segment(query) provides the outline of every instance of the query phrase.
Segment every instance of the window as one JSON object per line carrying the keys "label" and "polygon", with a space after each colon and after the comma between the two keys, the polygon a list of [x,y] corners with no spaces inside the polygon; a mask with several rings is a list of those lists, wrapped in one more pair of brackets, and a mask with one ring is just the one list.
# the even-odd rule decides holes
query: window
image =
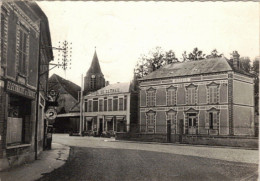
{"label": "window", "polygon": [[119,111],[122,111],[123,110],[123,106],[124,100],[123,98],[119,98]]}
{"label": "window", "polygon": [[104,98],[104,111],[107,111],[107,98]]}
{"label": "window", "polygon": [[172,106],[176,104],[176,88],[172,87],[168,89],[167,90],[167,104],[168,106]]}
{"label": "window", "polygon": [[88,103],[86,99],[85,104],[85,112],[87,112],[88,107]]}
{"label": "window", "polygon": [[17,145],[27,143],[31,142],[29,136],[30,138],[31,127],[31,123],[30,119],[31,115],[31,101],[22,97],[13,95],[11,95],[9,101],[8,108],[7,129],[6,141],[7,145]]}
{"label": "window", "polygon": [[99,101],[99,112],[102,112],[103,110],[103,100],[101,98]]}
{"label": "window", "polygon": [[108,111],[112,111],[112,99],[108,99]]}
{"label": "window", "polygon": [[151,106],[149,107],[154,106],[155,106],[155,90],[151,88],[147,90],[147,106]]}
{"label": "window", "polygon": [[19,73],[23,74],[21,75],[26,75],[27,73],[26,61],[28,56],[27,43],[28,45],[28,34],[24,27],[22,25],[21,28],[19,30],[19,38],[18,55],[18,69]]}
{"label": "window", "polygon": [[89,100],[88,103],[88,112],[92,112],[92,100]]}
{"label": "window", "polygon": [[96,89],[96,79],[95,75],[92,75],[91,77],[90,86],[92,90]]}
{"label": "window", "polygon": [[197,125],[197,117],[196,113],[188,113],[188,126],[191,127],[196,127]]}
{"label": "window", "polygon": [[209,113],[209,129],[213,129],[213,113],[211,113],[213,112]]}
{"label": "window", "polygon": [[218,101],[218,96],[217,98],[218,94],[217,96],[218,87],[216,86],[209,86],[208,90],[209,92],[209,103],[217,103]]}
{"label": "window", "polygon": [[219,123],[219,110],[218,110],[214,108],[212,108],[212,109],[208,111],[205,125],[206,127],[206,129],[218,129],[219,125],[218,127]]}
{"label": "window", "polygon": [[167,120],[170,120],[171,126],[171,132],[174,133],[175,133],[176,127],[176,112],[173,110],[171,110],[167,112]]}
{"label": "window", "polygon": [[116,95],[113,99],[113,111],[118,111],[118,97]]}
{"label": "window", "polygon": [[147,132],[151,132],[154,133],[155,131],[155,112],[151,111],[152,112],[148,112],[147,115]]}
{"label": "window", "polygon": [[124,110],[128,109],[127,108],[127,96],[124,96]]}
{"label": "window", "polygon": [[195,104],[195,103],[196,98],[195,100],[196,93],[196,89],[194,88],[188,88],[187,91],[187,104]]}
{"label": "window", "polygon": [[98,112],[98,101],[96,97],[93,101],[93,112]]}

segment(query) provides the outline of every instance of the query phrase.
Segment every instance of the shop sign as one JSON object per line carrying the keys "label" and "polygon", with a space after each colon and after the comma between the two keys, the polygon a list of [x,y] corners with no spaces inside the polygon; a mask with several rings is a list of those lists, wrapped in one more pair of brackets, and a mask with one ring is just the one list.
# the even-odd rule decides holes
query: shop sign
{"label": "shop sign", "polygon": [[52,120],[54,120],[57,116],[57,111],[53,108],[49,108],[46,112],[45,114],[47,119]]}
{"label": "shop sign", "polygon": [[29,98],[34,99],[35,97],[35,92],[30,90],[30,89],[27,88],[22,86],[9,81],[7,81],[6,88],[6,90],[14,93],[22,95]]}

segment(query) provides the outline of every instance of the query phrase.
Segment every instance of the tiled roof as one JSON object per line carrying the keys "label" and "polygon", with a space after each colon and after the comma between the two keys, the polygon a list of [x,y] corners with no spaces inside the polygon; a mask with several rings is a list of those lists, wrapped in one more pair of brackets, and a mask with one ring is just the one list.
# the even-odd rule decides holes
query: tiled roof
{"label": "tiled roof", "polygon": [[111,84],[105,87],[98,90],[87,95],[87,96],[104,95],[108,94],[125,93],[130,92],[130,82],[125,82],[123,83],[119,83]]}
{"label": "tiled roof", "polygon": [[92,61],[91,65],[88,71],[87,70],[87,74],[99,74],[103,75],[102,71],[101,70],[99,62],[96,51],[95,51]]}
{"label": "tiled roof", "polygon": [[61,77],[56,74],[53,74],[49,79],[49,85],[51,81],[53,85],[53,82],[57,82],[66,92],[72,96],[77,100],[78,98],[78,91],[82,90],[81,89],[80,86],[79,86],[72,82]]}
{"label": "tiled roof", "polygon": [[185,62],[171,63],[173,64],[166,65],[142,78],[138,79],[141,80],[145,80],[161,78],[172,77],[188,76],[202,74],[213,73],[231,71],[232,69],[231,67],[225,58],[213,58],[211,59],[201,60]]}

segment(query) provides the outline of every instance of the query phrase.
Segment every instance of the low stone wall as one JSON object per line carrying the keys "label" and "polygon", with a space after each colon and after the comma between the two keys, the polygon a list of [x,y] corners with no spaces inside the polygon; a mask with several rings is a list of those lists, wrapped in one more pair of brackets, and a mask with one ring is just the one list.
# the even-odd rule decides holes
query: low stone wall
{"label": "low stone wall", "polygon": [[247,148],[258,148],[258,138],[254,137],[243,137],[225,136],[206,136],[198,135],[194,136],[188,135],[183,135],[182,138],[182,143],[187,144],[197,144],[202,145],[221,146],[242,147]]}
{"label": "low stone wall", "polygon": [[[240,147],[247,148],[252,148],[257,149],[258,147],[258,139],[257,137],[235,136],[219,136],[197,135],[182,135],[182,136],[173,134],[172,133],[170,142],[173,143],[178,143],[200,145],[222,146]],[[167,138],[166,134],[159,134],[139,133],[116,133],[116,137],[115,135],[116,140],[140,141],[147,142],[158,142],[165,143],[167,142]]]}

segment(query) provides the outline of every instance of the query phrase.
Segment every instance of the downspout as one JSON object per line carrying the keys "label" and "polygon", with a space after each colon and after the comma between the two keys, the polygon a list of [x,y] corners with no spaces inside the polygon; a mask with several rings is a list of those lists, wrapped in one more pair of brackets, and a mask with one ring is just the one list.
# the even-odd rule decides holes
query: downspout
{"label": "downspout", "polygon": [[39,42],[38,57],[38,61],[37,76],[38,74],[37,79],[36,100],[36,114],[35,131],[35,144],[34,142],[35,150],[35,160],[37,160],[38,142],[38,138],[37,140],[38,134],[37,135],[38,131],[38,123],[39,119],[38,115],[39,109],[39,97],[40,91],[39,93],[40,77],[40,71],[41,55],[41,21],[40,19],[39,34]]}

